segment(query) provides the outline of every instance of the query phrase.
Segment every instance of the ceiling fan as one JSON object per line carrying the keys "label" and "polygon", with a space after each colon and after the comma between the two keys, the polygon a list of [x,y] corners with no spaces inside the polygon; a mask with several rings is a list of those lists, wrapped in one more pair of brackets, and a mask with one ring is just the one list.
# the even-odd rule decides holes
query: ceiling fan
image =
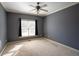
{"label": "ceiling fan", "polygon": [[38,16],[39,14],[39,12],[42,11],[47,12],[49,11],[42,8],[47,6],[47,4],[45,4],[41,6],[40,5],[40,1],[39,3],[38,1],[36,6],[30,5],[28,5],[34,8],[32,11],[36,10]]}

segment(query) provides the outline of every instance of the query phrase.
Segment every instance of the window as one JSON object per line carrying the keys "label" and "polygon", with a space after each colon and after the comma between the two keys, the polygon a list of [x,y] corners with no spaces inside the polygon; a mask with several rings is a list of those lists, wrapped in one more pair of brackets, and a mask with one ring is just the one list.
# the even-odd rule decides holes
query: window
{"label": "window", "polygon": [[23,19],[21,21],[21,27],[22,37],[27,36],[35,36],[35,20],[31,20]]}

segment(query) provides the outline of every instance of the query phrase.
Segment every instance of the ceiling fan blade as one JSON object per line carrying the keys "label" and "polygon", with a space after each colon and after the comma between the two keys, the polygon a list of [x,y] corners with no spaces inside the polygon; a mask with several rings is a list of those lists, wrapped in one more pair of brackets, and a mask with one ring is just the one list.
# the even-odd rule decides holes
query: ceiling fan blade
{"label": "ceiling fan blade", "polygon": [[37,10],[36,9],[33,9],[29,11],[33,13],[36,14],[37,14]]}
{"label": "ceiling fan blade", "polygon": [[31,9],[33,10],[29,10],[32,11],[37,10],[35,9]]}
{"label": "ceiling fan blade", "polygon": [[36,7],[32,5],[28,5],[30,6],[35,8]]}
{"label": "ceiling fan blade", "polygon": [[45,4],[41,6],[41,8],[44,7],[48,6],[46,5],[48,4]]}
{"label": "ceiling fan blade", "polygon": [[48,10],[43,9],[39,9],[46,12],[48,12]]}

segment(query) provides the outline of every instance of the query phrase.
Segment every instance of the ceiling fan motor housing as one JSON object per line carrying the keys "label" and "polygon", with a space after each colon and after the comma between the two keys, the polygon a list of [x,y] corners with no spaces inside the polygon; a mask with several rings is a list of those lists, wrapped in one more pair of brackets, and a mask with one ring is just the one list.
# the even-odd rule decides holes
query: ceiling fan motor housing
{"label": "ceiling fan motor housing", "polygon": [[36,6],[36,9],[39,10],[40,8],[40,6]]}

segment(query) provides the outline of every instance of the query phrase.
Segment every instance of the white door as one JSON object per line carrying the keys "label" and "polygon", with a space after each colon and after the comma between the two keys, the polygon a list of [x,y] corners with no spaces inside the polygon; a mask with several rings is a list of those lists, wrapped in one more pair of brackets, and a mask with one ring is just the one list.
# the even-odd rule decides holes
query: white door
{"label": "white door", "polygon": [[31,20],[23,19],[21,21],[21,27],[22,37],[27,36],[35,36],[35,20]]}

